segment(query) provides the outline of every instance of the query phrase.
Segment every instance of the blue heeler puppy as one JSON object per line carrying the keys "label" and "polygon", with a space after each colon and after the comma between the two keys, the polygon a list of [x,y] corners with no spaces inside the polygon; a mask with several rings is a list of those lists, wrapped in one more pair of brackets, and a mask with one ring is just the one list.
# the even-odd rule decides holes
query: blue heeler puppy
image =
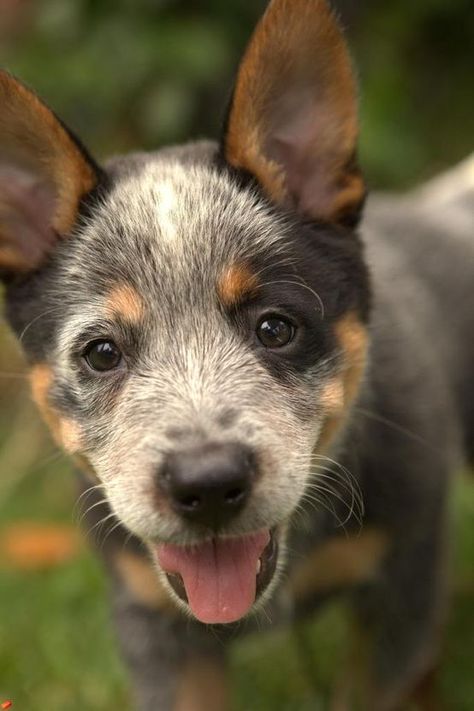
{"label": "blue heeler puppy", "polygon": [[403,198],[373,198],[360,232],[358,228],[366,192],[356,158],[357,100],[351,65],[337,22],[324,0],[272,0],[249,44],[240,67],[220,143],[198,143],[115,159],[101,168],[46,105],[7,72],[0,73],[0,262],[8,320],[21,339],[29,362],[33,396],[58,442],[74,458],[89,494],[88,525],[112,515],[120,524],[103,549],[123,652],[131,670],[140,710],[220,711],[226,707],[223,640],[235,636],[241,620],[267,606],[274,621],[309,613],[333,593],[345,592],[357,619],[359,645],[347,688],[347,707],[378,711],[393,711],[414,698],[428,709],[427,682],[436,664],[443,617],[447,536],[446,506],[448,475],[472,449],[474,318],[469,302],[473,280],[472,167]]}

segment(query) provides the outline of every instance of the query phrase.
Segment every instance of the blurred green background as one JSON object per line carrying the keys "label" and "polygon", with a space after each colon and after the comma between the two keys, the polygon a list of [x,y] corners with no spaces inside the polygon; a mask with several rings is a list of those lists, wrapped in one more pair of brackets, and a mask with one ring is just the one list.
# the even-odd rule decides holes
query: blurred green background
{"label": "blurred green background", "polygon": [[[34,87],[98,157],[206,136],[217,136],[239,56],[264,5],[264,0],[27,0],[0,0],[0,63]],[[361,160],[371,186],[401,190],[460,160],[473,149],[474,11],[471,0],[340,0],[335,3],[349,37],[360,80],[361,110]],[[129,707],[125,675],[116,654],[105,601],[106,590],[98,565],[83,548],[55,564],[25,567],[18,553],[0,558],[0,701],[11,697],[15,710],[90,711]],[[73,528],[74,483],[67,461],[53,449],[30,403],[20,356],[6,328],[0,329],[0,550],[17,522],[57,522]],[[320,619],[296,636],[274,633],[264,643],[250,638],[235,648],[232,660],[238,709],[298,710],[327,708],[328,690],[345,651],[345,613],[335,604]],[[474,706],[474,679],[472,673],[474,542],[472,524],[474,489],[467,477],[458,477],[452,504],[455,526],[453,599],[439,690],[447,710],[470,711]]]}

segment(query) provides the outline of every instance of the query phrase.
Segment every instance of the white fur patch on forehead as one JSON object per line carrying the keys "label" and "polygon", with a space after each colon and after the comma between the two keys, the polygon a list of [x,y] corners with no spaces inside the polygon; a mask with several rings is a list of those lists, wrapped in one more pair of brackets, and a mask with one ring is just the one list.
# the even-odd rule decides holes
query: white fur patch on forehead
{"label": "white fur patch on forehead", "polygon": [[219,171],[210,164],[185,164],[175,160],[166,160],[150,155],[139,168],[134,163],[128,173],[125,164],[115,178],[115,183],[101,205],[97,207],[90,225],[91,230],[105,230],[116,234],[118,226],[125,234],[145,236],[158,247],[162,246],[178,258],[183,248],[194,247],[202,257],[208,249],[215,256],[221,252],[227,256],[249,256],[269,247],[277,251],[285,236],[287,230],[284,220],[277,217],[266,201],[250,188],[243,188],[226,171]]}
{"label": "white fur patch on forehead", "polygon": [[178,205],[177,194],[172,182],[168,180],[164,180],[158,187],[158,191],[159,197],[157,207],[157,217],[163,239],[170,241],[174,240],[178,237],[177,222],[177,214]]}

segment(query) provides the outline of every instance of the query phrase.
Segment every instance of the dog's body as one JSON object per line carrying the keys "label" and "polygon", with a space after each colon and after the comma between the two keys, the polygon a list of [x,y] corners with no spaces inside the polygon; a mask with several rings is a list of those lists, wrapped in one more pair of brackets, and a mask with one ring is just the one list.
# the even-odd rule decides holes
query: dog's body
{"label": "dog's body", "polygon": [[[352,703],[376,711],[400,708],[436,664],[445,599],[448,479],[468,451],[473,427],[472,314],[468,297],[473,273],[472,190],[431,187],[405,198],[376,198],[369,204],[363,230],[366,256],[355,230],[366,192],[354,159],[356,132],[354,90],[344,45],[331,14],[320,0],[273,0],[247,51],[237,82],[222,144],[198,144],[117,159],[102,172],[41,103],[8,75],[0,75],[2,93],[0,153],[3,157],[0,260],[6,280],[7,313],[30,359],[33,394],[58,440],[82,465],[85,490],[98,480],[87,502],[89,527],[113,513],[121,523],[102,548],[113,580],[115,610],[123,649],[135,679],[140,709],[224,709],[222,640],[235,635],[235,623],[262,604],[270,608],[272,620],[306,614],[333,592],[349,591],[364,640],[357,653],[364,673],[351,690]],[[217,635],[206,624],[222,624]]]}

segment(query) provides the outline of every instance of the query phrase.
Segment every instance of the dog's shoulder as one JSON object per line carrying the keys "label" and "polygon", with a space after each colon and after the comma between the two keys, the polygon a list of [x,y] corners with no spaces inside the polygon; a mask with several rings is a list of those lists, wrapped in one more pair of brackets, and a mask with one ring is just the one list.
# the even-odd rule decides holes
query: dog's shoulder
{"label": "dog's shoulder", "polygon": [[387,238],[396,247],[398,243],[408,258],[425,253],[429,246],[431,251],[446,250],[454,258],[461,249],[468,256],[474,255],[474,154],[461,163],[424,184],[402,195],[377,193],[371,194],[366,206],[364,226],[369,249],[374,249],[374,256],[377,256],[377,247],[383,246]]}
{"label": "dog's shoulder", "polygon": [[446,173],[403,195],[374,195],[369,198],[363,228],[363,233],[377,297],[380,302],[397,303],[404,312],[404,321],[409,320],[410,313],[416,315],[416,329],[428,328],[432,344],[450,339],[464,338],[467,328],[473,321],[472,301],[469,297],[474,273],[474,156]]}
{"label": "dog's shoulder", "polygon": [[474,310],[472,304],[472,284],[474,272],[474,157],[418,188],[403,195],[374,194],[369,198],[362,228],[373,283],[372,358],[370,377],[372,387],[377,391],[378,406],[389,417],[402,418],[406,426],[424,426],[423,437],[435,443],[438,437],[454,450],[456,442],[472,435],[472,405],[474,352],[469,334],[474,333]]}

